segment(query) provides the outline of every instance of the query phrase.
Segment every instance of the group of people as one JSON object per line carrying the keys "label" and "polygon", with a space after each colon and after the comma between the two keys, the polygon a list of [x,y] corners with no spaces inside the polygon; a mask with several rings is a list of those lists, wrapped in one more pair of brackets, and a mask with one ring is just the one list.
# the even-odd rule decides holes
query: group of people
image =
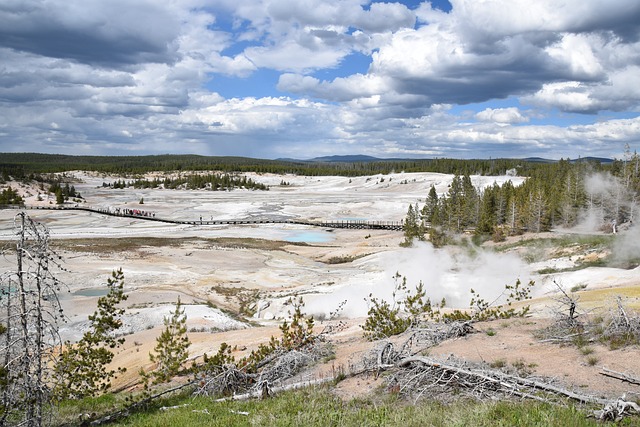
{"label": "group of people", "polygon": [[116,208],[116,214],[119,215],[129,215],[147,217],[155,217],[155,213],[142,210],[138,209],[120,208]]}
{"label": "group of people", "polygon": [[151,218],[155,218],[155,213],[139,209],[122,208],[118,207],[114,208],[110,207],[106,209],[97,209],[103,211],[112,215],[125,216],[138,216]]}

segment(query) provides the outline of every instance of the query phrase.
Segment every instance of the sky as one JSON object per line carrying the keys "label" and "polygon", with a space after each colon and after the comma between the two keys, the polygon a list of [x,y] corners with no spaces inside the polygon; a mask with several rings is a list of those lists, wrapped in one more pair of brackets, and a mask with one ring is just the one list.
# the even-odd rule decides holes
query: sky
{"label": "sky", "polygon": [[31,152],[88,155],[199,154],[203,155],[309,159],[316,156],[362,154],[384,158],[453,158],[542,157],[555,159],[594,156],[622,158],[626,146],[635,151],[640,143],[640,0],[437,0],[431,1],[305,0],[0,0],[0,152]]}

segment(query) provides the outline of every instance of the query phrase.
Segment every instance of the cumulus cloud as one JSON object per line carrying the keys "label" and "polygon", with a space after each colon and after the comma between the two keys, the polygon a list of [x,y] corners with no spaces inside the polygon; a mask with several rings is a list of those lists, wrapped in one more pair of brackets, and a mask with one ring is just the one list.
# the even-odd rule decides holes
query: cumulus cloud
{"label": "cumulus cloud", "polygon": [[[444,13],[422,6],[417,13],[421,26],[414,28],[406,27],[395,32],[373,53],[370,74],[390,82],[383,90],[423,96],[426,104],[448,103],[467,104],[515,95],[528,97],[540,91],[553,99],[546,101],[548,105],[558,98],[566,98],[555,103],[569,111],[592,112],[616,106],[617,111],[637,104],[640,98],[627,95],[623,103],[605,99],[613,82],[627,67],[637,61],[640,50],[638,25],[632,22],[640,22],[640,7],[637,2],[620,0],[606,6],[592,2],[568,1],[564,2],[546,1],[532,3],[524,0],[479,2],[470,0],[456,0],[451,13]],[[563,94],[548,90],[556,85],[582,87],[586,95],[572,94],[570,101]],[[328,81],[318,86],[330,95],[340,82]],[[630,82],[618,78],[618,85],[631,88]],[[586,106],[584,96],[592,98]],[[366,91],[362,97],[372,96]],[[621,61],[619,55],[628,58]],[[629,37],[635,31],[636,37]]]}
{"label": "cumulus cloud", "polygon": [[374,76],[358,74],[345,78],[337,78],[330,84],[313,77],[290,73],[281,75],[277,87],[283,91],[297,93],[304,92],[314,97],[322,98],[334,101],[349,101],[358,98],[366,98],[378,95],[385,93],[384,89],[386,84],[382,79]]}
{"label": "cumulus cloud", "polygon": [[246,49],[244,54],[256,67],[267,68],[283,71],[303,71],[313,69],[335,67],[346,54],[346,51],[341,51],[326,47],[323,40],[309,33],[309,39],[307,43],[303,44],[299,42],[290,41],[286,41],[275,47],[254,47]]}
{"label": "cumulus cloud", "polygon": [[179,23],[166,8],[161,7],[155,2],[144,0],[116,0],[108,2],[80,0],[56,1],[43,2],[35,0],[5,3],[0,9],[0,46],[50,57],[73,59],[80,62],[104,66],[134,65],[143,62],[172,62],[176,60],[176,46],[174,42],[179,32]]}
{"label": "cumulus cloud", "polygon": [[522,115],[518,109],[514,107],[508,108],[502,108],[494,109],[488,108],[476,114],[476,118],[479,120],[484,121],[500,123],[520,123],[527,122],[528,118]]}

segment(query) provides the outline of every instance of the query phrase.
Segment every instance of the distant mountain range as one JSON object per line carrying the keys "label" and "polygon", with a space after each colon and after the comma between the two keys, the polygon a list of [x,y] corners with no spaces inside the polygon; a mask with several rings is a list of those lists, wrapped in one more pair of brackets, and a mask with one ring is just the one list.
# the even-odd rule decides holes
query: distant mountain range
{"label": "distant mountain range", "polygon": [[[277,158],[276,161],[295,162],[303,162],[336,163],[370,162],[385,161],[393,160],[391,159],[383,159],[365,155],[335,155],[331,156],[327,156],[317,157],[310,159],[302,160],[304,159],[284,158]],[[392,159],[394,160],[401,160],[403,159]]]}
{"label": "distant mountain range", "polygon": [[365,162],[386,161],[392,159],[383,159],[365,155],[335,155],[329,156],[317,157],[309,160],[315,162]]}
{"label": "distant mountain range", "polygon": [[[337,163],[371,162],[396,161],[410,161],[429,160],[427,159],[405,158],[381,158],[365,155],[333,155],[331,156],[327,156],[317,157],[306,160],[287,158],[279,158],[278,161],[301,162]],[[571,164],[581,161],[589,162],[594,161],[603,164],[608,164],[613,162],[614,160],[609,158],[595,157],[583,157],[576,159],[570,159]],[[529,157],[520,159],[527,162],[540,163],[554,163],[559,160],[548,159],[537,157]]]}
{"label": "distant mountain range", "polygon": [[[570,163],[585,162],[598,162],[602,164],[608,164],[613,162],[614,160],[609,158],[595,157],[581,157],[576,159],[569,159]],[[522,160],[529,162],[536,163],[536,162],[541,163],[553,163],[558,162],[558,160],[548,159],[537,157],[531,157],[522,159]]]}

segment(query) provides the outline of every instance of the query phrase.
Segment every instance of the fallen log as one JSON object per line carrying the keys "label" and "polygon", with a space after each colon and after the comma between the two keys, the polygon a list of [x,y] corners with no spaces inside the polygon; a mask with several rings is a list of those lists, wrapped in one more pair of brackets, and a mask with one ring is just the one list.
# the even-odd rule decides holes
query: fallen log
{"label": "fallen log", "polygon": [[640,385],[640,379],[631,376],[627,374],[607,369],[603,367],[600,373],[601,375],[613,378],[636,385]]}
{"label": "fallen log", "polygon": [[[331,377],[321,379],[304,381],[283,386],[275,387],[269,387],[269,396],[270,396],[287,391],[299,389],[328,383],[335,380]],[[215,402],[236,401],[242,401],[256,398],[256,399],[265,397],[263,393],[263,387],[243,394],[234,395],[229,397],[219,398],[214,400]]]}
{"label": "fallen log", "polygon": [[484,371],[480,372],[451,365],[422,356],[412,356],[404,359],[397,363],[397,367],[406,367],[413,363],[418,362],[426,366],[463,375],[497,385],[502,388],[506,392],[522,392],[519,386],[523,386],[544,391],[563,396],[582,403],[605,405],[611,401],[593,396],[582,395],[544,382],[523,378],[497,371]]}

